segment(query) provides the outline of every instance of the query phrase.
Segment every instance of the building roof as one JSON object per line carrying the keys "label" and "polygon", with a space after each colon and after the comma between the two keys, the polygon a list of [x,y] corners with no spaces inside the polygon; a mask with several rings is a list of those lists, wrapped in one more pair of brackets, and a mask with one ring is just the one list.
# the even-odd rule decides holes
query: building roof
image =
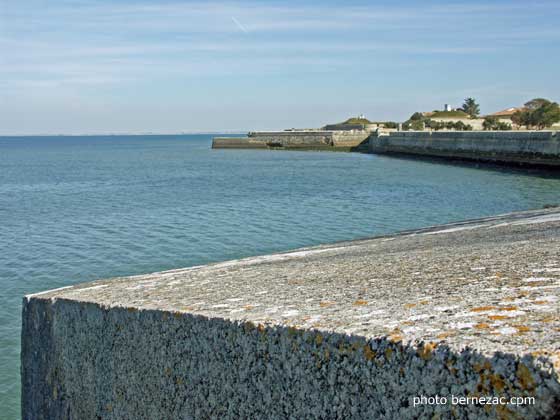
{"label": "building roof", "polygon": [[522,108],[512,107],[510,108],[508,108],[501,111],[495,112],[497,113],[490,114],[490,116],[501,117],[509,117],[513,115],[516,112],[520,110],[522,110]]}

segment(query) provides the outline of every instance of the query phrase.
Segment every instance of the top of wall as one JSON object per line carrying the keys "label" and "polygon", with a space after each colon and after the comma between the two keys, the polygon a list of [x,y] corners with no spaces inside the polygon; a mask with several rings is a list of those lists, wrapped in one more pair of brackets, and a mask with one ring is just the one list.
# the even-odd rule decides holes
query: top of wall
{"label": "top of wall", "polygon": [[126,307],[135,310],[157,310],[185,313],[228,320],[316,329],[366,337],[388,337],[395,340],[444,342],[457,351],[469,346],[485,354],[501,351],[521,355],[557,348],[560,344],[560,319],[557,315],[560,295],[560,207],[442,226],[389,236],[304,249],[283,253],[137,276],[97,281],[28,296],[27,299],[64,300],[93,303],[105,307]]}

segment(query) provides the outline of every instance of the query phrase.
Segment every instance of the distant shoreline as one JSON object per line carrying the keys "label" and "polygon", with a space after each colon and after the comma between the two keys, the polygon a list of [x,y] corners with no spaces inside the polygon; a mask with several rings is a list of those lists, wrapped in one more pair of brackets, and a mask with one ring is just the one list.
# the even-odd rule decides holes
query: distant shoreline
{"label": "distant shoreline", "polygon": [[197,132],[199,131],[172,133],[99,133],[77,134],[0,134],[0,138],[7,137],[84,137],[107,136],[168,136],[191,135],[214,135],[218,134],[229,135],[234,135],[247,134],[249,130],[230,131],[226,130],[224,131],[205,131]]}

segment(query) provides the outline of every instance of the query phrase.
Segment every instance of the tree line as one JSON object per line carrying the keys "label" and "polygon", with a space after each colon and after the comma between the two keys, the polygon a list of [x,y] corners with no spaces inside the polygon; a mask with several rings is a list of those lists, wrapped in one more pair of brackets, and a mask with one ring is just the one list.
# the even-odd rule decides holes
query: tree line
{"label": "tree line", "polygon": [[[524,126],[528,129],[544,129],[550,127],[555,123],[560,122],[560,106],[555,102],[542,98],[536,98],[525,103],[523,108],[515,112],[511,117],[512,123],[518,126]],[[468,131],[474,129],[470,124],[466,124],[461,121],[449,122],[434,121],[420,112],[415,112],[403,125],[404,129],[422,130],[425,128],[429,128],[433,130],[450,129],[461,131]],[[501,120],[498,116],[484,116],[483,127],[484,130],[512,130],[512,124]],[[464,112],[470,118],[478,118],[480,114],[480,107],[474,98],[470,97],[465,99],[463,104],[459,110]]]}

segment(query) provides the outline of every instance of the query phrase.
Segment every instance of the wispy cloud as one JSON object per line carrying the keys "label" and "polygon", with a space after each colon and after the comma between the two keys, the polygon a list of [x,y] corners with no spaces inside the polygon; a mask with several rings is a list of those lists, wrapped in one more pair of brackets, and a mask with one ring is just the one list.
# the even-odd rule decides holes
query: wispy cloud
{"label": "wispy cloud", "polygon": [[[325,91],[344,92],[347,84],[367,96],[377,97],[392,82],[398,91],[395,96],[416,92],[429,81],[434,88],[456,92],[478,85],[471,78],[492,79],[499,70],[508,87],[515,85],[521,71],[504,72],[508,65],[520,67],[519,56],[538,53],[550,60],[558,60],[550,49],[560,40],[560,31],[556,22],[560,16],[560,2],[546,0],[530,3],[518,0],[488,2],[481,0],[445,2],[438,0],[392,2],[388,0],[342,4],[301,2],[171,1],[153,2],[138,0],[94,1],[56,0],[30,0],[22,1],[0,0],[0,91],[20,92],[28,97],[50,96],[54,91],[65,89],[75,95],[100,95],[95,88],[109,86],[112,92],[134,92],[148,100],[158,86],[174,86],[169,92],[177,91],[176,87],[191,83],[197,86],[228,86],[241,79],[270,86],[295,83],[303,94],[315,83],[324,80]],[[446,73],[437,79],[435,69]],[[546,76],[531,83],[544,83]],[[424,79],[415,74],[425,70]]]}

